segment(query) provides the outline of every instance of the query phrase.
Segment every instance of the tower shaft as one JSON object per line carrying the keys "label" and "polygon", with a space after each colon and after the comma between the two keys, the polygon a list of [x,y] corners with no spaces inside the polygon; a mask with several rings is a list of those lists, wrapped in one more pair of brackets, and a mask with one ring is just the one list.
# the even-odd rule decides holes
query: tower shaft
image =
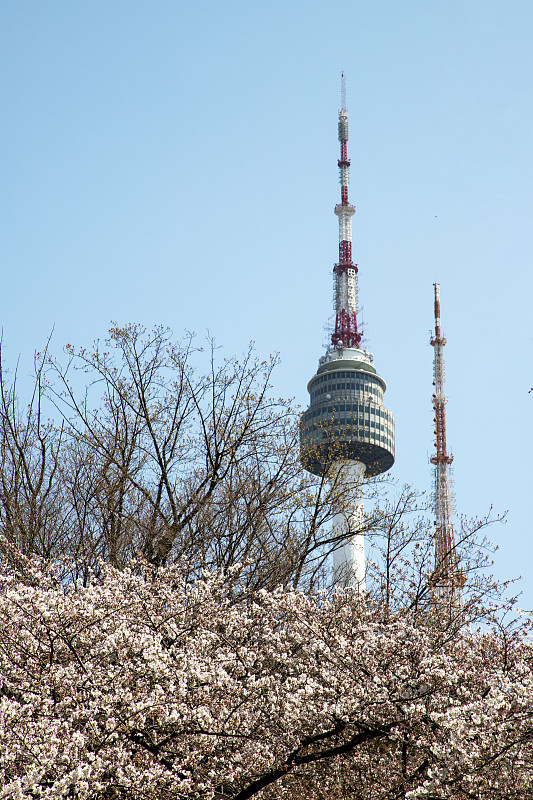
{"label": "tower shaft", "polygon": [[364,508],[362,486],[365,473],[365,465],[358,460],[340,459],[332,465],[328,478],[333,482],[337,498],[335,503],[336,511],[332,521],[332,539],[341,543],[333,553],[333,582],[339,586],[352,586],[363,592],[366,588],[366,574],[365,541],[362,531],[364,522]]}
{"label": "tower shaft", "polygon": [[444,355],[443,351],[446,341],[441,332],[440,307],[440,285],[434,283],[434,296],[435,332],[430,341],[434,349],[434,392],[432,400],[434,412],[435,434],[435,455],[430,459],[434,466],[434,490],[436,535],[435,540],[435,563],[432,583],[439,595],[456,603],[461,603],[461,588],[464,583],[464,577],[459,567],[453,527],[453,507],[450,472],[450,466],[453,461],[453,455],[447,453],[446,430],[446,418],[445,409],[447,401],[444,391]]}

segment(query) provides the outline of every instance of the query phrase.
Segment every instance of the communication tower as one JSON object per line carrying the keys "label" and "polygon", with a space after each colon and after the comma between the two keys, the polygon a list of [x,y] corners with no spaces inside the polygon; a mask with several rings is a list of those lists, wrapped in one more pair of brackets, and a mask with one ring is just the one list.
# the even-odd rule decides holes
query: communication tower
{"label": "communication tower", "polygon": [[352,259],[352,218],[356,208],[348,201],[349,161],[347,152],[348,132],[348,116],[346,108],[344,74],[342,76],[338,134],[340,145],[338,165],[340,173],[341,202],[334,207],[339,223],[339,258],[333,269],[335,326],[326,354],[320,358],[317,372],[309,382],[310,404],[302,416],[300,440],[300,458],[305,468],[313,474],[327,477],[333,484],[337,498],[331,538],[339,544],[334,553],[333,576],[336,584],[365,590],[365,554],[362,512],[363,508],[361,484],[365,476],[373,476],[387,471],[394,463],[394,418],[382,403],[386,385],[373,366],[373,355],[360,347],[361,335],[357,320],[357,266]]}
{"label": "communication tower", "polygon": [[450,466],[453,460],[453,455],[447,453],[445,407],[448,400],[444,393],[444,358],[443,349],[447,341],[441,334],[440,313],[440,285],[434,283],[434,296],[435,332],[430,341],[434,349],[434,393],[432,398],[434,413],[436,451],[430,462],[434,465],[435,537],[435,557],[434,570],[431,580],[432,587],[439,598],[460,606],[461,600],[461,591],[465,578],[459,567],[453,527],[453,504],[450,475]]}

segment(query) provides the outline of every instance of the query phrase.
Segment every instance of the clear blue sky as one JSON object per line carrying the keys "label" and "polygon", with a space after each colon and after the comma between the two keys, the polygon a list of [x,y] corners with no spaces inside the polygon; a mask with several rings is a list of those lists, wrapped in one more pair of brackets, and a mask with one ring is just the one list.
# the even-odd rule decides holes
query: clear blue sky
{"label": "clear blue sky", "polygon": [[86,344],[104,335],[111,320],[169,324],[176,333],[210,330],[229,354],[242,351],[253,338],[260,354],[279,351],[282,361],[275,383],[276,393],[307,403],[306,383],[316,369],[331,308],[331,270],[337,254],[337,121],[340,69],[347,74],[352,169],[350,195],[358,210],[354,222],[354,255],[360,269],[360,290],[367,344],[388,387],[386,402],[397,418],[396,478],[430,490],[432,348],[428,345],[434,280],[441,283],[443,325],[447,338],[448,438],[455,456],[454,475],[458,510],[468,515],[509,509],[508,524],[491,532],[500,547],[495,568],[500,578],[523,574],[524,606],[533,607],[533,567],[531,555],[532,362],[531,276],[533,199],[533,4],[528,0],[423,0],[219,2],[4,0],[0,7],[1,201],[2,327],[9,357],[26,365],[54,326],[55,349],[67,342]]}

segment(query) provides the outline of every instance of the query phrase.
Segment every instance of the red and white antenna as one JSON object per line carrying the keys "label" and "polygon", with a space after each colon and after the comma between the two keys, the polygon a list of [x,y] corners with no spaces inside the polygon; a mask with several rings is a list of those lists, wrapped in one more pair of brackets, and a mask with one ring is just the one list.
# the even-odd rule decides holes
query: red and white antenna
{"label": "red and white antenna", "polygon": [[335,329],[331,337],[333,348],[359,348],[361,336],[357,326],[357,267],[352,260],[352,218],[356,208],[348,202],[349,171],[350,163],[347,153],[348,131],[348,117],[346,107],[346,95],[345,74],[341,73],[341,109],[339,113],[338,132],[340,144],[340,157],[338,161],[341,189],[341,203],[336,205],[335,212],[339,220],[339,261],[334,267],[334,283]]}
{"label": "red and white antenna", "polygon": [[447,453],[445,407],[448,400],[444,393],[444,358],[443,351],[446,341],[441,332],[440,307],[440,286],[435,282],[434,292],[435,333],[430,342],[434,349],[434,392],[432,400],[434,412],[436,451],[430,462],[435,465],[434,488],[436,535],[435,542],[435,560],[432,584],[439,596],[457,605],[461,604],[461,591],[465,578],[459,567],[453,528],[453,505],[450,475],[450,466],[453,460],[453,455]]}

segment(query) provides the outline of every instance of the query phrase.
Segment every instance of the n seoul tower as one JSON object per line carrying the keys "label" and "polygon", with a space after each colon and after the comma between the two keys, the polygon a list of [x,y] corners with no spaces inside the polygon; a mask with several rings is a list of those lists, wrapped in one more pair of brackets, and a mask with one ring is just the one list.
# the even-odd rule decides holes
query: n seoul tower
{"label": "n seoul tower", "polygon": [[341,80],[341,109],[339,114],[338,131],[340,150],[338,165],[340,172],[341,202],[334,207],[339,223],[339,258],[333,269],[335,326],[326,354],[320,358],[317,372],[309,382],[310,404],[302,416],[300,439],[300,458],[304,467],[313,474],[325,477],[334,485],[337,498],[332,529],[332,539],[339,544],[334,553],[333,579],[338,586],[350,586],[364,592],[366,572],[364,534],[361,530],[363,521],[362,478],[386,472],[394,464],[394,418],[382,403],[386,385],[373,366],[373,355],[360,347],[361,337],[357,321],[357,266],[352,259],[352,217],[356,211],[348,199],[349,166],[347,150],[348,134],[348,118],[346,105],[344,73]]}

